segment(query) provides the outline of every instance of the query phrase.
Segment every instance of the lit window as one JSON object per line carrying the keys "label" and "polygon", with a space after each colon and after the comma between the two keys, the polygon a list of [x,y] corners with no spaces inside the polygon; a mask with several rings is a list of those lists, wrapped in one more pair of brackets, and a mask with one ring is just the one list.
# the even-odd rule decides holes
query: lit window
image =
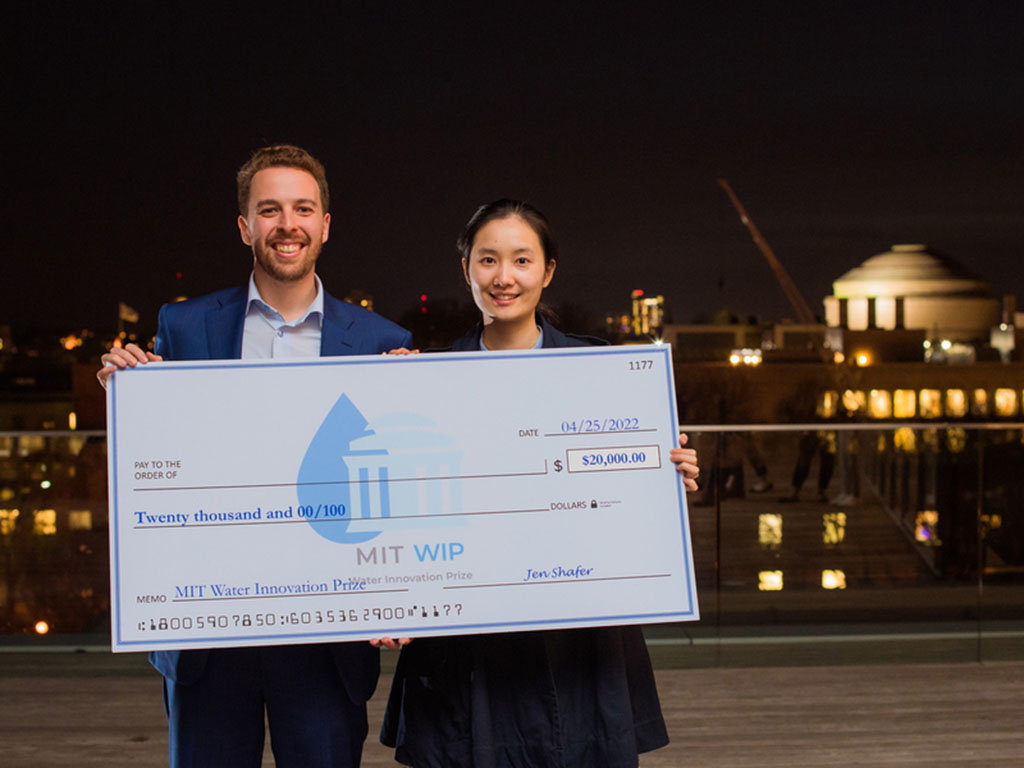
{"label": "lit window", "polygon": [[987,392],[985,389],[975,389],[973,392],[973,399],[971,412],[973,416],[988,416],[989,410]]}
{"label": "lit window", "polygon": [[825,391],[822,395],[818,403],[817,411],[819,416],[826,419],[834,418],[836,414],[838,398],[837,392],[833,391]]}
{"label": "lit window", "polygon": [[74,530],[92,530],[92,514],[90,510],[70,510],[68,520],[69,529]]}
{"label": "lit window", "polygon": [[57,533],[56,522],[56,511],[52,509],[36,510],[33,514],[34,519],[33,532],[37,535],[53,535]]}
{"label": "lit window", "polygon": [[18,509],[0,509],[0,535],[6,535],[13,532],[16,520],[20,513]]}
{"label": "lit window", "polygon": [[942,406],[940,390],[934,389],[922,389],[919,394],[920,416],[923,418],[940,418],[942,415]]}
{"label": "lit window", "polygon": [[1000,388],[995,390],[994,395],[994,408],[996,416],[1008,417],[1016,415],[1018,410],[1017,392],[1013,389],[1005,388]]}
{"label": "lit window", "polygon": [[939,516],[937,510],[922,510],[917,513],[915,525],[915,539],[927,546],[940,546],[942,542],[938,539],[937,528]]}
{"label": "lit window", "polygon": [[945,409],[947,417],[959,418],[967,415],[967,400],[965,391],[961,389],[950,389],[946,391],[946,398]]}
{"label": "lit window", "polygon": [[768,570],[759,572],[759,582],[758,587],[759,591],[781,591],[783,588],[783,572],[780,570]]}
{"label": "lit window", "polygon": [[917,398],[915,390],[900,389],[896,389],[893,396],[894,408],[894,416],[897,418],[913,418],[916,414],[916,404]]}
{"label": "lit window", "polygon": [[763,549],[776,549],[781,546],[783,537],[782,528],[782,515],[777,513],[759,514],[758,537],[759,543]]}
{"label": "lit window", "polygon": [[822,535],[823,543],[827,546],[835,546],[840,544],[844,541],[847,516],[845,512],[831,512],[823,515],[823,531]]}
{"label": "lit window", "polygon": [[846,588],[846,580],[844,571],[836,569],[834,570],[823,570],[821,574],[821,585],[824,589],[831,590],[841,590]]}
{"label": "lit window", "polygon": [[869,412],[871,417],[881,419],[891,418],[892,414],[892,403],[891,394],[885,390],[876,390],[872,389],[869,394]]}
{"label": "lit window", "polygon": [[853,413],[865,409],[866,405],[866,400],[865,393],[861,390],[845,390],[842,399],[844,409],[849,413]]}

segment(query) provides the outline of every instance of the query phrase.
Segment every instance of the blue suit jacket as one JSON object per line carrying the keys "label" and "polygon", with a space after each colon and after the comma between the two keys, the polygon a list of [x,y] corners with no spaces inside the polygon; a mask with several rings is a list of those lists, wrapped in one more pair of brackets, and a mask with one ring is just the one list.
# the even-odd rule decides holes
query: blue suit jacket
{"label": "blue suit jacket", "polygon": [[[242,339],[248,287],[240,286],[182,302],[165,305],[160,310],[155,352],[168,360],[236,359],[241,357]],[[373,313],[334,298],[325,292],[320,356],[376,354],[395,348],[412,346],[411,334],[395,324]],[[379,672],[379,652],[367,643],[339,643],[331,645],[336,667],[350,698],[358,705],[372,696]],[[150,661],[164,676],[184,685],[198,680],[203,673],[208,655],[208,650],[158,651],[150,654]]]}

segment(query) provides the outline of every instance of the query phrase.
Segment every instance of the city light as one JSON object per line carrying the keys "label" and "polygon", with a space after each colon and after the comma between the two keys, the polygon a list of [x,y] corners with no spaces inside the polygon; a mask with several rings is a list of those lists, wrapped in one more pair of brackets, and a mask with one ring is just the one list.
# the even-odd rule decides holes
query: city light
{"label": "city light", "polygon": [[838,569],[832,570],[827,569],[822,571],[821,576],[821,587],[828,590],[841,590],[846,588],[846,579],[844,571]]}
{"label": "city light", "polygon": [[49,625],[45,620],[37,621],[34,627],[35,632],[40,635],[44,635],[48,633],[50,629]]}
{"label": "city light", "polygon": [[72,333],[62,338],[61,337],[60,342],[63,348],[69,351],[82,346],[83,342],[83,338]]}
{"label": "city light", "polygon": [[733,349],[729,357],[729,361],[733,366],[737,366],[741,364],[749,366],[755,366],[760,365],[763,359],[761,349],[743,348],[741,349]]}
{"label": "city light", "polygon": [[780,570],[767,570],[759,572],[759,582],[758,587],[759,591],[781,591],[783,588],[783,572]]}

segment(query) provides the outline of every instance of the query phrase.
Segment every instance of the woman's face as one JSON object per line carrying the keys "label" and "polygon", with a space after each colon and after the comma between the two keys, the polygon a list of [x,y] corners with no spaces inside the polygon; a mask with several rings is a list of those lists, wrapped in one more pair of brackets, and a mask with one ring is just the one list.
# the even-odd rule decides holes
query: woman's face
{"label": "woman's face", "polygon": [[543,289],[551,282],[555,267],[554,261],[545,262],[543,249],[539,238],[530,225],[517,216],[488,221],[476,234],[468,260],[463,258],[464,273],[476,304],[483,314],[486,322],[531,322]]}

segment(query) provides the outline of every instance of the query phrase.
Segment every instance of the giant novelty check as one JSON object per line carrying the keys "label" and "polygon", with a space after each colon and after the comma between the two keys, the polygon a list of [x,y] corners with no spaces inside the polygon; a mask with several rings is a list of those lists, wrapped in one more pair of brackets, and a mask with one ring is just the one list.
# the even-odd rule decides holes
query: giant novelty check
{"label": "giant novelty check", "polygon": [[684,489],[668,455],[678,439],[670,347],[630,346],[508,352],[346,357],[300,360],[157,363],[115,373],[107,389],[113,651],[301,643],[695,620],[699,618]]}

